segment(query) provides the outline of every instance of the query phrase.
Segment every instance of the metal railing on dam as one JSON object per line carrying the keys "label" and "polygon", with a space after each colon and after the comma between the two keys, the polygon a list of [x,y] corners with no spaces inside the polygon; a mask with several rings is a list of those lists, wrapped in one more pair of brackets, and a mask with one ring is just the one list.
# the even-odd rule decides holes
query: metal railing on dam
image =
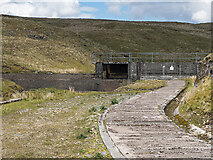
{"label": "metal railing on dam", "polygon": [[108,63],[116,63],[123,62],[121,63],[130,62],[192,62],[197,63],[210,53],[170,53],[152,52],[143,52],[141,53],[93,53],[92,56],[93,63],[99,62]]}

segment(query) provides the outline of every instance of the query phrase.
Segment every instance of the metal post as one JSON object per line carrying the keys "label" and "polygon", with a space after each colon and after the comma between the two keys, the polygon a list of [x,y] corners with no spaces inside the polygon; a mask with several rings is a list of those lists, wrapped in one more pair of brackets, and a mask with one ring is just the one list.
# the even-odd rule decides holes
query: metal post
{"label": "metal post", "polygon": [[131,53],[129,53],[129,57],[128,68],[128,79],[132,79],[132,68],[131,57]]}
{"label": "metal post", "polygon": [[153,62],[153,51],[152,53],[152,64]]}
{"label": "metal post", "polygon": [[112,52],[110,55],[110,62],[112,62]]}
{"label": "metal post", "polygon": [[99,55],[99,61],[97,62],[102,62],[101,57],[101,55]]}
{"label": "metal post", "polygon": [[198,65],[198,61],[197,52],[196,55],[196,71],[197,71],[196,75],[198,75],[199,71]]}
{"label": "metal post", "polygon": [[197,52],[196,54],[196,64],[197,62]]}
{"label": "metal post", "polygon": [[132,60],[132,53],[129,53],[129,62],[133,61]]}
{"label": "metal post", "polygon": [[163,78],[165,75],[165,65],[163,65]]}
{"label": "metal post", "polygon": [[130,61],[130,52],[129,54],[129,63]]}
{"label": "metal post", "polygon": [[181,65],[180,63],[179,70],[179,76],[181,76]]}

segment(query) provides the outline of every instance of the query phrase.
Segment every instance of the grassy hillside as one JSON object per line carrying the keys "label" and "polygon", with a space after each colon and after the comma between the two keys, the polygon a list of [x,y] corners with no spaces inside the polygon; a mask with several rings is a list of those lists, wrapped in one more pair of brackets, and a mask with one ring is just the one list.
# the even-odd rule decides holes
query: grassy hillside
{"label": "grassy hillside", "polygon": [[205,127],[206,124],[210,124],[211,106],[211,96],[212,92],[211,85],[211,78],[209,77],[205,77],[203,80],[203,84],[202,82],[199,86],[188,91],[184,97],[183,103],[180,106],[181,115],[182,115],[192,123],[199,126],[200,127]]}
{"label": "grassy hillside", "polygon": [[184,117],[183,118],[192,124],[199,127],[205,131],[205,134],[202,135],[197,133],[199,137],[205,140],[210,140],[207,136],[206,134],[211,134],[211,123],[210,125],[211,115],[212,114],[211,110],[212,100],[211,102],[212,96],[212,80],[210,76],[208,76],[204,78],[202,83],[200,84],[195,88],[193,88],[193,86],[187,91],[184,97],[183,101],[180,105],[179,112],[180,110],[180,115]]}
{"label": "grassy hillside", "polygon": [[0,85],[1,90],[2,88],[2,92],[3,98],[2,96],[3,100],[2,98],[3,102],[4,100],[8,100],[14,98],[13,95],[15,93],[17,93],[23,91],[23,88],[15,83],[11,81],[3,79],[1,79],[0,82],[1,82]]}
{"label": "grassy hillside", "polygon": [[79,19],[56,19],[34,18],[26,18],[7,16],[3,16],[3,72],[30,72],[35,71],[48,72],[48,71],[60,73],[68,72],[69,73],[77,73],[81,72],[86,73],[90,73],[94,71],[94,65],[92,65],[92,61],[91,54],[94,52],[185,52],[210,52],[210,24],[197,24],[175,23],[140,22],[117,21],[105,20]]}

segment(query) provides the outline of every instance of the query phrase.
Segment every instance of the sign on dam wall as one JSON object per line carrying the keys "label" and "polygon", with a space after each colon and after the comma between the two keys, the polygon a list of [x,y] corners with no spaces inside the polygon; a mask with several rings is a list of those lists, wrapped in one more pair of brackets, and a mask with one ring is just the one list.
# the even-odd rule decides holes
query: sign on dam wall
{"label": "sign on dam wall", "polygon": [[119,87],[123,84],[125,80],[108,80],[98,79],[92,74],[35,74],[31,73],[33,74],[4,74],[3,73],[2,78],[12,81],[21,86],[26,90],[42,88],[48,88],[67,89],[71,88],[77,91],[110,91],[114,90]]}

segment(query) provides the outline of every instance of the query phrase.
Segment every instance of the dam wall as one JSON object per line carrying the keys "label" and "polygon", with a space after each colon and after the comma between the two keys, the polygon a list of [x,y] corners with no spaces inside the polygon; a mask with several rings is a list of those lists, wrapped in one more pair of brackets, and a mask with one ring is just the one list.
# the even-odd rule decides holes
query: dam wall
{"label": "dam wall", "polygon": [[3,73],[2,78],[12,81],[21,86],[26,90],[42,88],[48,88],[67,89],[72,88],[76,91],[111,91],[119,87],[123,84],[125,80],[121,80],[117,79],[118,80],[106,79],[99,79],[95,78],[95,75],[91,74],[34,74],[32,73],[28,74],[24,73],[25,74],[4,74]]}

